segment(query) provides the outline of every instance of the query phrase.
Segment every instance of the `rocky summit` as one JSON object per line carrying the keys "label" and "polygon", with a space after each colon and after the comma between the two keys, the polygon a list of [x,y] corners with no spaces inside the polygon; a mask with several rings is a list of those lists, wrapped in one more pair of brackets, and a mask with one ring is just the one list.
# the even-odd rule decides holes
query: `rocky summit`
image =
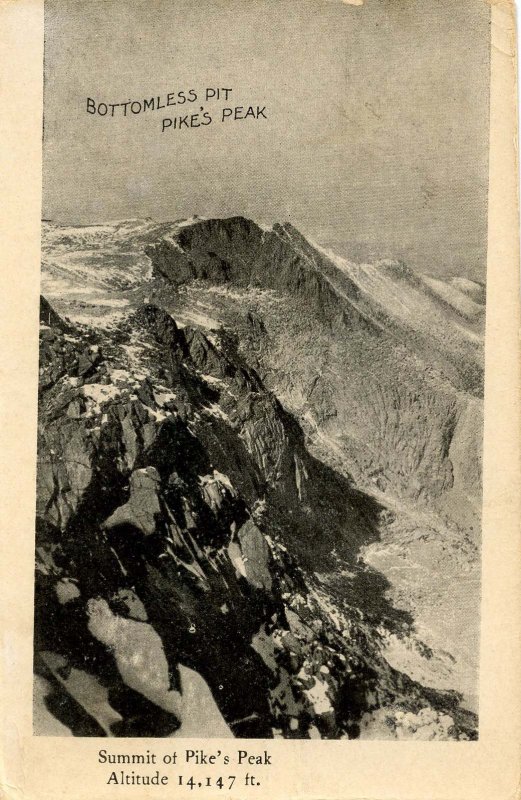
{"label": "rocky summit", "polygon": [[423,739],[476,739],[483,358],[484,286],[459,277],[443,280],[417,273],[401,262],[353,263],[319,247],[288,224],[267,228],[237,217],[157,223],[146,218],[77,228],[44,223],[41,303],[35,617],[35,733],[40,735]]}

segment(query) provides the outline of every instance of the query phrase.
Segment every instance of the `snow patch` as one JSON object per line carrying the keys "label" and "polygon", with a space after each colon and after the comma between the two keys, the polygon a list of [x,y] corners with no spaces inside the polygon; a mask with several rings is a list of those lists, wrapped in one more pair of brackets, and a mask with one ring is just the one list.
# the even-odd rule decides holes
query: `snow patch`
{"label": "snow patch", "polygon": [[176,315],[176,320],[181,328],[192,324],[207,329],[220,329],[220,322],[203,313],[200,313],[193,311],[184,310]]}
{"label": "snow patch", "polygon": [[226,385],[224,381],[221,379],[211,375],[205,374],[201,374],[201,378],[207,383],[211,385],[224,386]]}
{"label": "snow patch", "polygon": [[85,384],[81,387],[82,393],[85,397],[93,400],[97,403],[115,399],[121,394],[121,389],[111,384]]}
{"label": "snow patch", "polygon": [[209,413],[213,416],[222,420],[229,423],[230,419],[228,415],[222,410],[218,404],[212,404],[209,406],[204,406],[203,410]]}

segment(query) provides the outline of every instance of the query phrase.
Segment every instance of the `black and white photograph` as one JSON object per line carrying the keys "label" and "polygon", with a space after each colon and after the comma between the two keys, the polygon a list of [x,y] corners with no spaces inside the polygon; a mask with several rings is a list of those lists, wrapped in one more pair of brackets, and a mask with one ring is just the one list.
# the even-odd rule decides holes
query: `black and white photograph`
{"label": "black and white photograph", "polygon": [[[33,734],[40,737],[131,737],[347,740],[472,741],[480,737],[479,711],[483,414],[489,164],[490,3],[470,0],[46,0],[43,84],[43,148],[34,623]],[[115,784],[125,781],[120,767],[112,767]]]}

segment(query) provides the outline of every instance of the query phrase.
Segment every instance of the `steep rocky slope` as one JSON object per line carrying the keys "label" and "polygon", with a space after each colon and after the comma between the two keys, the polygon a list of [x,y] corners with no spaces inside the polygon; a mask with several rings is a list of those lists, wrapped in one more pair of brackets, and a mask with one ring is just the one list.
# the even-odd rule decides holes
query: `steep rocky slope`
{"label": "steep rocky slope", "polygon": [[[475,708],[477,633],[483,299],[479,284],[437,282],[398,264],[355,265],[320,250],[288,225],[265,231],[246,219],[159,223],[139,221],[64,230],[50,225],[44,232],[43,287],[61,317],[43,300],[37,552],[37,720],[49,728],[49,710],[77,734],[92,730],[112,735],[186,735],[188,720],[203,719],[207,734],[448,738],[473,735],[475,720],[462,707]],[[197,707],[195,684],[215,700],[207,714]]]}

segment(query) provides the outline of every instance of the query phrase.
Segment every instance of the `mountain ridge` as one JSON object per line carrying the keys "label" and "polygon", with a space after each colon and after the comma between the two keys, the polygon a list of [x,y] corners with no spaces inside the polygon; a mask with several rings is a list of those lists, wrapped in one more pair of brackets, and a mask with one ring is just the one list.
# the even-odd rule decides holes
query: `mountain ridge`
{"label": "mountain ridge", "polygon": [[[54,318],[44,327],[65,338],[40,381],[44,387],[56,385],[70,359],[97,373],[88,348],[79,353],[69,353],[67,336],[99,340],[105,358],[119,363],[90,392],[94,396],[74,399],[74,412],[101,401],[119,405],[118,382],[111,377],[114,369],[124,384],[133,370],[139,385],[130,392],[145,409],[130,411],[129,422],[151,414],[156,420],[168,413],[149,398],[170,393],[158,371],[157,337],[178,354],[166,371],[185,400],[174,404],[181,419],[189,407],[197,407],[196,439],[222,462],[216,467],[247,505],[251,518],[268,519],[317,592],[325,594],[329,614],[347,601],[351,610],[362,609],[365,633],[381,628],[380,640],[369,645],[378,675],[389,675],[382,659],[426,688],[459,689],[470,709],[475,695],[479,575],[480,466],[483,292],[461,279],[434,285],[400,262],[358,265],[324,252],[287,223],[268,230],[242,217],[162,223],[133,221],[85,229],[55,227],[44,233],[43,289],[71,331],[64,333]],[[157,509],[154,473],[133,477],[132,492]],[[382,712],[364,704],[355,727],[370,714],[369,735],[378,738]],[[465,604],[472,597],[469,630],[462,635],[453,603]],[[128,495],[116,517],[127,518],[140,503]],[[136,443],[153,434],[143,417]],[[256,581],[267,586],[269,570],[259,566]],[[253,552],[265,553],[265,545],[253,534]],[[232,536],[232,564],[243,570]],[[62,410],[59,425],[69,425],[69,411]],[[155,450],[171,447],[160,436]],[[421,574],[433,575],[426,584],[418,580]]]}

